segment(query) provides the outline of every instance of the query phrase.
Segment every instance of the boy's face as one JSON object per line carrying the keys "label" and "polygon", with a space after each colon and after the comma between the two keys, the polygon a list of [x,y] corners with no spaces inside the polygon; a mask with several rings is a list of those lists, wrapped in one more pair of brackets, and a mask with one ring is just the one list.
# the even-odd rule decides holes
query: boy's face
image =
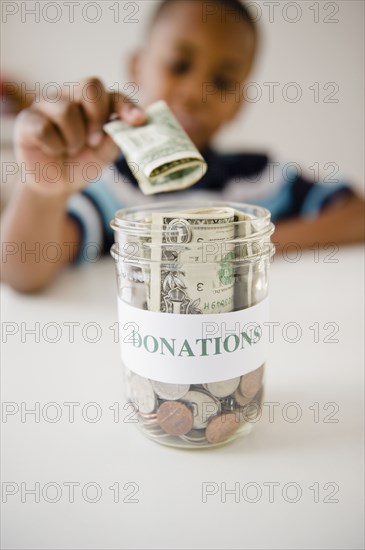
{"label": "boy's face", "polygon": [[217,3],[186,0],[179,0],[166,7],[151,30],[147,45],[132,61],[132,76],[140,88],[142,102],[146,106],[159,99],[164,99],[198,148],[202,150],[208,145],[214,133],[237,113],[242,102],[242,84],[247,77],[252,63],[255,51],[255,36],[248,23],[240,19],[238,15],[226,12],[224,7]]}

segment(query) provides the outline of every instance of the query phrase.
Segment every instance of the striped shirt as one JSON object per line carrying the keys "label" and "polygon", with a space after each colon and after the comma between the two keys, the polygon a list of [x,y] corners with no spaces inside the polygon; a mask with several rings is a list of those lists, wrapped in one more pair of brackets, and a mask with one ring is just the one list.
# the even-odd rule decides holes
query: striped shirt
{"label": "striped shirt", "polygon": [[350,186],[340,182],[330,184],[312,181],[302,175],[300,168],[296,163],[281,164],[273,161],[266,155],[249,153],[223,154],[208,148],[203,154],[208,166],[208,170],[201,180],[189,189],[179,192],[161,193],[150,196],[142,195],[137,182],[123,156],[104,170],[101,175],[81,192],[71,197],[68,204],[68,213],[78,224],[81,230],[82,238],[79,261],[90,256],[84,251],[92,245],[98,255],[109,252],[114,239],[113,230],[109,227],[116,211],[124,207],[136,206],[156,201],[177,200],[194,200],[202,202],[209,200],[250,203],[267,208],[271,213],[273,222],[296,217],[314,218],[330,204],[341,197],[355,195]]}

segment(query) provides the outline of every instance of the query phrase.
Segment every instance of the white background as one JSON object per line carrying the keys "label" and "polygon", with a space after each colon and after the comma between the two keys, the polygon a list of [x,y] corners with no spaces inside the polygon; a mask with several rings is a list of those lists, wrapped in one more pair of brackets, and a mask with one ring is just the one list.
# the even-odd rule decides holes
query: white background
{"label": "white background", "polygon": [[[2,291],[2,321],[18,329],[2,346],[2,399],[29,408],[55,401],[62,406],[63,416],[58,423],[47,422],[42,416],[38,424],[30,414],[24,423],[18,413],[2,423],[2,481],[31,486],[53,482],[99,483],[103,493],[99,503],[87,503],[76,489],[74,503],[69,502],[65,490],[59,503],[35,502],[31,495],[23,503],[19,492],[2,505],[2,547],[9,549],[185,549],[363,549],[363,488],[363,385],[364,379],[363,252],[361,247],[349,247],[334,255],[338,262],[330,263],[325,250],[317,263],[311,250],[294,264],[276,257],[271,269],[271,319],[280,323],[278,336],[269,354],[265,401],[280,403],[273,424],[266,417],[247,438],[210,451],[188,452],[160,447],[139,434],[133,424],[113,421],[112,403],[124,403],[119,347],[110,328],[117,320],[117,301],[112,260],[66,271],[51,289],[40,295],[22,296],[3,286]],[[336,162],[347,179],[360,188],[363,184],[363,30],[364,2],[348,0],[337,2],[339,23],[322,23],[328,12],[319,11],[321,23],[313,23],[312,1],[299,1],[304,17],[294,25],[283,20],[280,8],[272,24],[267,19],[267,7],[262,22],[265,44],[251,80],[258,82],[300,82],[304,99],[294,105],[279,99],[270,104],[267,98],[248,106],[242,116],[220,139],[220,146],[273,151],[280,159],[299,162],[306,170],[315,163]],[[18,13],[2,26],[2,63],[10,79],[25,80],[30,88],[36,82],[68,82],[90,75],[100,75],[108,85],[127,81],[126,60],[129,52],[139,45],[154,1],[139,2],[139,24],[113,23],[112,2],[99,2],[104,17],[96,24],[85,23],[79,15],[73,24],[67,23],[65,14],[59,23],[33,23],[30,16],[23,24]],[[221,491],[202,503],[203,482],[242,486],[251,481],[261,486],[264,496],[255,504],[228,495],[224,504]],[[74,424],[66,420],[64,402],[80,402],[79,412],[85,403],[98,402],[104,414],[99,422],[89,423],[77,411]],[[64,327],[60,341],[53,344],[43,338],[37,343],[31,334],[22,339],[21,322],[30,329],[38,322],[42,328],[50,322]],[[78,329],[73,344],[67,340],[66,322],[76,322],[80,328],[94,321],[102,327],[102,338],[94,344],[85,341]],[[315,82],[339,84],[338,104],[313,103],[313,92],[307,88]],[[138,483],[138,503],[114,503],[111,484]],[[281,330],[289,322],[299,323],[304,335],[295,345],[284,340]],[[300,485],[303,497],[295,504],[282,499],[282,487],[291,481]],[[302,409],[302,418],[293,424],[282,418],[283,407],[293,401]],[[339,325],[338,343],[326,342],[326,322]],[[339,485],[336,504],[323,502],[331,490],[323,488],[328,481]],[[280,483],[274,502],[270,504],[264,484],[268,482]],[[324,422],[331,409],[323,409],[329,403],[338,404],[337,423]],[[318,482],[321,490],[318,504],[309,487]],[[319,343],[314,342],[313,323],[321,327]],[[319,422],[314,421],[313,403],[319,403]],[[121,501],[127,494],[121,488]]]}
{"label": "white background", "polygon": [[[196,549],[363,550],[364,488],[363,419],[364,385],[363,251],[361,247],[350,247],[340,252],[322,251],[318,259],[310,250],[294,263],[276,257],[271,268],[271,321],[278,323],[273,344],[269,345],[269,354],[264,402],[277,403],[271,423],[266,405],[262,418],[251,434],[226,446],[202,451],[187,451],[163,447],[146,439],[128,419],[129,409],[123,409],[125,403],[119,345],[114,339],[113,326],[117,320],[117,303],[113,261],[105,260],[78,270],[68,270],[51,289],[39,296],[20,296],[5,287],[2,291],[2,321],[13,334],[8,336],[2,352],[2,395],[4,402],[15,403],[20,409],[2,423],[2,482],[15,482],[20,489],[3,504],[2,547],[8,550]],[[21,494],[21,482],[30,490],[37,481],[42,489],[49,482],[57,483],[62,491],[58,502],[50,503],[41,495],[39,504],[34,502],[34,496]],[[81,488],[90,482],[97,483],[102,491],[99,502],[91,503],[82,498]],[[256,484],[263,494],[255,504],[241,495],[246,483]],[[282,495],[286,483],[298,484],[301,493],[297,502],[288,502]],[[137,503],[122,502],[131,490],[123,486],[129,482],[138,484]],[[24,408],[31,409],[39,402],[40,416],[38,424],[31,413],[21,417],[22,401]],[[75,421],[70,423],[65,402],[81,403],[75,409]],[[204,482],[218,489],[217,494],[202,500]],[[66,482],[76,482],[75,502],[69,503]],[[95,408],[84,408],[90,402],[98,403],[102,416],[98,422],[89,422],[95,415]],[[115,504],[111,487],[116,481],[121,485],[120,500]],[[272,503],[268,496],[267,482],[279,483]],[[53,402],[58,403],[61,416],[57,422],[50,421],[57,411],[44,405]],[[69,341],[67,323],[76,322],[74,342]],[[38,321],[40,334],[39,343],[26,329],[34,329]],[[238,487],[238,497],[228,493],[224,502],[223,483],[229,490]],[[316,482],[320,486],[319,501],[315,502],[313,487]],[[119,422],[114,421],[113,405],[119,404]],[[100,331],[85,328],[88,323],[98,323]],[[255,490],[252,484],[247,498],[255,498]],[[292,500],[297,493],[291,488],[287,497]],[[56,492],[51,488],[46,498],[54,498]],[[317,340],[313,327],[316,322],[319,329]]]}
{"label": "white background", "polygon": [[[296,3],[301,11],[301,18],[295,23],[286,22],[285,18],[293,20],[298,12],[291,2],[281,1],[279,6],[273,6],[274,2],[259,1],[254,3],[253,13],[258,13],[257,6],[262,9],[261,26],[263,41],[260,56],[254,71],[249,79],[262,87],[262,99],[255,103],[247,104],[242,114],[222,135],[218,141],[221,147],[269,151],[280,160],[299,163],[305,172],[313,176],[310,167],[318,161],[322,177],[331,176],[331,167],[325,167],[326,163],[333,162],[340,166],[335,178],[345,179],[361,190],[364,180],[363,152],[364,148],[363,120],[364,116],[363,88],[364,82],[364,1],[350,0],[333,2],[302,0]],[[50,82],[63,83],[94,75],[100,76],[109,87],[118,82],[120,86],[128,81],[127,62],[129,54],[143,43],[144,30],[156,5],[155,0],[137,0],[133,3],[139,10],[133,17],[138,23],[123,22],[135,8],[120,0],[119,23],[114,23],[115,11],[110,9],[117,2],[106,0],[97,2],[101,15],[99,22],[89,23],[82,16],[82,8],[91,2],[79,0],[79,6],[75,8],[75,21],[69,24],[69,9],[60,0],[58,12],[51,6],[40,12],[40,22],[35,24],[33,15],[26,15],[22,23],[21,3],[33,10],[35,2],[2,2],[20,8],[16,14],[8,16],[6,26],[3,13],[2,59],[3,69],[11,80],[25,81],[30,90],[37,81],[41,86]],[[285,102],[281,93],[288,82],[296,82],[302,89],[302,99],[296,103]],[[335,82],[339,89],[334,97],[339,103],[324,103],[324,99],[333,89],[322,89],[327,82]],[[278,82],[273,103],[270,104],[268,87],[263,86],[263,82]],[[314,92],[308,88],[316,82],[320,83],[320,103],[314,103]],[[89,7],[83,12],[90,21],[97,17],[96,9]],[[311,8],[318,3],[318,23],[314,23],[315,13]],[[270,10],[274,10],[273,19],[270,23]],[[47,22],[58,17],[61,19],[55,23]],[[325,18],[339,22],[325,23]],[[53,3],[42,1],[41,6]]]}

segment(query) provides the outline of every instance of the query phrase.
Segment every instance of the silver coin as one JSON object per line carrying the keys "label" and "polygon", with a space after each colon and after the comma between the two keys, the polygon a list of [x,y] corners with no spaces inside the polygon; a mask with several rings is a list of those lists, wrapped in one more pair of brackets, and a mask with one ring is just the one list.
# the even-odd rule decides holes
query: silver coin
{"label": "silver coin", "polygon": [[218,399],[206,392],[193,390],[188,392],[187,392],[182,400],[191,406],[193,410],[193,429],[201,429],[206,427],[210,418],[220,412],[221,406]]}
{"label": "silver coin", "polygon": [[181,439],[187,442],[194,444],[206,444],[207,442],[206,436],[205,433],[205,429],[194,429],[182,436],[180,436]]}
{"label": "silver coin", "polygon": [[152,386],[149,380],[145,378],[133,373],[130,378],[129,384],[130,386],[130,392],[132,400],[136,403],[139,412],[143,414],[152,413],[156,408],[157,404],[157,400]]}
{"label": "silver coin", "polygon": [[212,383],[208,383],[203,385],[206,390],[216,397],[223,398],[228,396],[234,393],[240,383],[240,377],[235,378]]}
{"label": "silver coin", "polygon": [[177,384],[165,383],[157,381],[150,380],[153,388],[158,397],[162,399],[169,400],[176,400],[181,398],[189,391],[190,385],[188,384]]}

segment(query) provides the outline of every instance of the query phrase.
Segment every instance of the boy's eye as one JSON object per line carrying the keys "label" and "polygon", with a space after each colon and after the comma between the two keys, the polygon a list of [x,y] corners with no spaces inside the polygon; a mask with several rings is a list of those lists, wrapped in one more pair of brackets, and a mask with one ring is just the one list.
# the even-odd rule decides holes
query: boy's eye
{"label": "boy's eye", "polygon": [[168,65],[170,72],[177,75],[181,75],[185,74],[190,71],[191,66],[191,62],[186,60],[175,60],[177,61],[170,62]]}
{"label": "boy's eye", "polygon": [[218,76],[214,79],[214,83],[217,89],[222,90],[234,89],[234,84],[235,84],[233,80],[226,78],[222,76]]}

